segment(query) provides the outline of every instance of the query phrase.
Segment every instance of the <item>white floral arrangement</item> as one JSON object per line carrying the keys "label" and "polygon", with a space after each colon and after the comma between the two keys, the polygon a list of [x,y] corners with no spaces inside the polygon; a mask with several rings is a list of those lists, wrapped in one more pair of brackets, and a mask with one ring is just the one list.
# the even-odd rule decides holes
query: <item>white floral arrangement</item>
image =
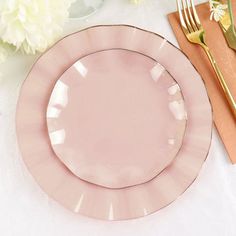
{"label": "white floral arrangement", "polygon": [[209,0],[210,6],[211,15],[210,16],[210,20],[214,20],[213,19],[217,22],[220,21],[225,14],[225,10],[229,7],[228,6],[227,4],[223,4],[221,3],[217,0]]}
{"label": "white floral arrangement", "polygon": [[[63,31],[63,26],[69,15],[69,9],[71,5],[75,0],[0,0],[0,63],[4,61],[10,52],[15,52],[19,50],[26,54],[33,54],[44,51],[55,42]],[[139,3],[143,0],[128,0],[135,4]]]}
{"label": "white floral arrangement", "polygon": [[9,49],[15,51],[20,50],[27,54],[34,54],[38,52],[42,52],[54,42],[62,32],[64,24],[69,15],[69,11],[68,10],[73,0],[0,0],[0,62],[4,61],[8,54]]}

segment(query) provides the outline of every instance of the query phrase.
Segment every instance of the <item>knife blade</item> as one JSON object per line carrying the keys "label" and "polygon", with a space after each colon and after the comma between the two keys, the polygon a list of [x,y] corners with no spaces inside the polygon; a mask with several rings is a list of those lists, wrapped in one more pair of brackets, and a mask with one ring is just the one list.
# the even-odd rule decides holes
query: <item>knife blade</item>
{"label": "knife blade", "polygon": [[225,15],[220,19],[219,24],[224,34],[224,35],[229,47],[236,51],[236,30],[234,24],[234,18],[232,8],[232,4],[231,0],[228,0],[228,7],[225,12]]}

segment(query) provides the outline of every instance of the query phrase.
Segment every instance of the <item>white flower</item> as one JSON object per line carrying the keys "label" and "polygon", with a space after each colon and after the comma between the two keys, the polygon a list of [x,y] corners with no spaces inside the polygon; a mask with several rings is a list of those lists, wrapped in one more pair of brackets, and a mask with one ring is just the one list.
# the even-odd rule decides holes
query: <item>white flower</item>
{"label": "white flower", "polygon": [[229,7],[225,4],[221,4],[220,2],[212,0],[210,0],[210,12],[211,10],[210,20],[214,20],[213,19],[218,22],[225,14],[225,10]]}
{"label": "white flower", "polygon": [[17,50],[20,49],[28,54],[33,54],[37,52],[43,52],[46,48],[52,44],[62,31],[63,25],[68,16],[68,10],[73,0],[3,0],[5,1],[0,0],[1,1],[0,10],[0,37],[3,42],[14,45]]}

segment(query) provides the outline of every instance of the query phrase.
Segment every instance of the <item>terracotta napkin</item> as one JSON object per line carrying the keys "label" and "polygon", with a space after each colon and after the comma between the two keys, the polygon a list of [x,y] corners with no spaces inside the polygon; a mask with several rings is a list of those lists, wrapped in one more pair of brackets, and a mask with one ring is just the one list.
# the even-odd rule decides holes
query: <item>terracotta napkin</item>
{"label": "terracotta napkin", "polygon": [[[199,47],[188,42],[181,29],[180,26],[178,14],[176,12],[168,15],[169,21],[172,27],[180,46],[183,51],[189,58],[200,74],[205,83],[213,108],[214,121],[220,135],[230,158],[232,163],[236,164],[236,124],[233,117],[230,112],[229,107],[218,83],[213,70],[203,50]],[[229,86],[235,98],[236,98],[236,51],[229,48],[218,23],[210,20],[209,2],[197,6],[197,11],[202,24],[206,31],[206,40]],[[236,12],[236,1],[233,1],[233,11]]]}

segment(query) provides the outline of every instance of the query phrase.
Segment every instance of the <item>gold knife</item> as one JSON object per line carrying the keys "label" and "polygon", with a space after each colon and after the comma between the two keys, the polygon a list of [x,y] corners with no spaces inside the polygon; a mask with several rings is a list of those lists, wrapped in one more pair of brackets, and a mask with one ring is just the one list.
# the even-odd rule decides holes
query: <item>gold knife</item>
{"label": "gold knife", "polygon": [[232,8],[232,4],[231,0],[228,0],[228,7],[225,12],[224,16],[220,19],[219,24],[224,34],[224,35],[229,47],[236,51],[236,30],[234,24],[234,20]]}

